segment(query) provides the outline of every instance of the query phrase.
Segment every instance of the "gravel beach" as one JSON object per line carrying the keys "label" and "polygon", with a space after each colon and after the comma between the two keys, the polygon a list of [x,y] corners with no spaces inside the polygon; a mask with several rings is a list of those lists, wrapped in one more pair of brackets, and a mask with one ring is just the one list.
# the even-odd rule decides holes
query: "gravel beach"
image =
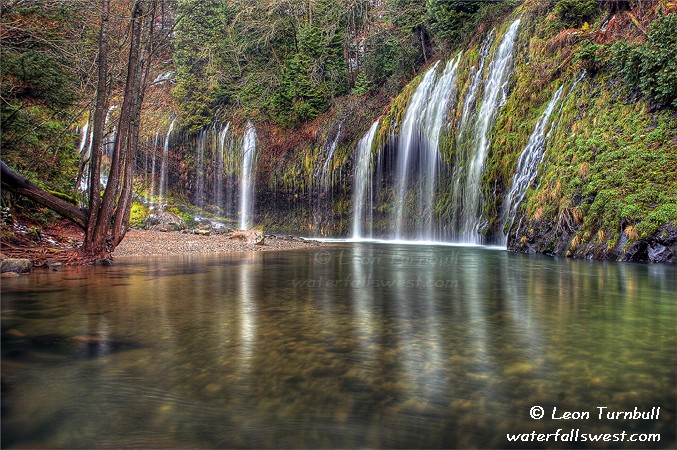
{"label": "gravel beach", "polygon": [[317,241],[288,237],[266,236],[264,245],[257,245],[249,244],[237,239],[230,239],[226,234],[215,234],[207,236],[177,232],[165,232],[150,230],[142,230],[132,229],[126,235],[122,242],[115,249],[112,257],[194,254],[286,250],[314,248],[327,245]]}

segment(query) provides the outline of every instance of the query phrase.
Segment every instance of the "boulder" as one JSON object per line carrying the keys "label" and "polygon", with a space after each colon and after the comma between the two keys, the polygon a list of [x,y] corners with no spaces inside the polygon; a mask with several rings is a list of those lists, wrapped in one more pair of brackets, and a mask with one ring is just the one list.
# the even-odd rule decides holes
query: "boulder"
{"label": "boulder", "polygon": [[108,258],[99,258],[94,261],[94,265],[99,266],[113,266],[114,264],[113,260]]}
{"label": "boulder", "polygon": [[186,223],[179,217],[171,213],[164,211],[159,211],[148,216],[144,222],[144,228],[150,230],[155,230],[164,232],[173,231],[180,231],[186,229]]}
{"label": "boulder", "polygon": [[12,272],[19,273],[29,273],[33,265],[31,260],[27,259],[9,258],[0,261],[0,273]]}
{"label": "boulder", "polygon": [[231,234],[230,239],[240,239],[248,244],[259,245],[264,245],[265,238],[262,230],[236,230]]}

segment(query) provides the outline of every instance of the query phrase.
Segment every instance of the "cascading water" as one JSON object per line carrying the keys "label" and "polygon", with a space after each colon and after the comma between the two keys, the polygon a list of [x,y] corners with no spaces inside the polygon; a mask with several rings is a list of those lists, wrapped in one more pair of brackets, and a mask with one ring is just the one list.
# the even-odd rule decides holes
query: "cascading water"
{"label": "cascading water", "polygon": [[[501,42],[495,56],[488,67],[488,73],[484,86],[480,108],[473,121],[468,120],[470,109],[463,111],[464,117],[460,124],[465,128],[472,126],[471,135],[466,135],[466,129],[459,130],[457,136],[468,137],[461,142],[465,148],[466,161],[459,161],[459,165],[455,169],[459,181],[457,185],[460,191],[455,193],[455,199],[461,203],[454,206],[461,212],[457,216],[459,220],[454,238],[462,242],[473,243],[482,243],[482,237],[480,233],[482,222],[482,205],[481,180],[490,143],[490,133],[501,109],[507,100],[507,89],[509,80],[513,70],[513,63],[514,45],[521,19],[517,19],[511,24]],[[468,95],[476,95],[471,91]],[[479,69],[476,75],[480,73]]]}
{"label": "cascading water", "polygon": [[[511,187],[504,200],[503,209],[503,223],[507,225],[508,230],[514,221],[517,208],[520,203],[523,199],[527,189],[537,175],[538,168],[544,156],[546,144],[552,130],[552,126],[549,120],[554,110],[562,95],[563,87],[562,85],[555,93],[537,122],[527,144],[519,157],[516,171],[512,178]],[[504,242],[507,242],[507,234],[504,234]]]}
{"label": "cascading water", "polygon": [[[508,236],[517,215],[517,209],[524,198],[526,191],[536,177],[540,165],[545,155],[546,147],[550,137],[556,130],[558,123],[558,119],[553,119],[545,135],[545,128],[550,117],[554,111],[556,104],[560,103],[560,113],[568,97],[572,95],[580,81],[587,75],[584,70],[573,84],[564,100],[560,101],[562,96],[563,86],[556,92],[542,115],[539,119],[525,148],[519,158],[517,167],[512,179],[511,188],[504,201],[502,218],[503,228],[503,243],[507,246]],[[516,232],[519,233],[519,225]]]}
{"label": "cascading water", "polygon": [[320,177],[320,181],[322,190],[326,192],[330,189],[334,155],[337,148],[338,143],[340,136],[343,123],[339,123],[338,129],[334,138],[331,142],[326,150],[327,155],[322,166]]}
{"label": "cascading water", "polygon": [[150,196],[151,202],[155,202],[156,186],[156,167],[157,151],[159,140],[159,132],[157,132],[155,136],[155,144],[152,151],[151,165],[150,188]]}
{"label": "cascading water", "polygon": [[[100,182],[102,189],[107,186],[109,176],[111,168],[111,160],[116,143],[117,135],[117,128],[114,124],[110,129],[111,130],[104,135],[102,146],[102,150]],[[111,121],[113,112],[118,108],[118,105],[111,105],[107,111],[105,122],[105,129],[108,129],[109,124]]]}
{"label": "cascading water", "polygon": [[214,170],[214,202],[220,211],[224,211],[225,205],[223,196],[224,188],[225,156],[227,139],[229,135],[230,123],[229,121],[221,130],[218,135],[218,143],[215,145],[214,158],[216,162],[216,166]]}
{"label": "cascading water", "polygon": [[[82,168],[78,190],[81,192],[87,192],[89,184],[90,161],[93,141],[93,130],[89,131],[90,125],[89,119],[87,122],[81,132],[81,140],[78,149],[81,161],[86,161]],[[85,206],[84,204],[80,206]]]}
{"label": "cascading water", "polygon": [[456,93],[456,85],[458,66],[460,62],[461,52],[456,58],[448,62],[443,73],[435,85],[431,95],[432,99],[424,111],[423,128],[427,141],[421,154],[423,160],[421,166],[426,174],[419,190],[422,209],[422,223],[418,237],[427,240],[439,239],[434,226],[434,212],[436,196],[435,187],[440,164],[439,151],[439,143],[440,135],[447,125],[447,114],[451,102]]}
{"label": "cascading water", "polygon": [[240,229],[247,229],[252,226],[253,220],[253,212],[255,172],[256,152],[256,142],[257,138],[255,128],[251,122],[248,122],[243,141],[242,148],[242,164],[240,180]]}
{"label": "cascading water", "polygon": [[[395,185],[395,238],[400,239],[406,236],[419,240],[432,240],[439,237],[434,222],[434,209],[436,197],[435,186],[440,163],[439,154],[439,138],[446,125],[446,119],[450,103],[455,94],[456,76],[461,54],[449,61],[438,78],[437,73],[438,62],[426,73],[413,95],[404,117],[397,144],[398,152]],[[407,210],[418,220],[415,225],[407,227],[404,222],[404,213],[408,195],[417,194],[415,204]]]}
{"label": "cascading water", "polygon": [[163,148],[163,152],[160,171],[160,175],[159,198],[160,208],[163,208],[162,202],[165,200],[168,182],[168,166],[169,148],[170,138],[173,131],[176,120],[176,118],[171,122],[167,133],[165,137]]}
{"label": "cascading water", "polygon": [[424,76],[413,95],[410,102],[401,125],[397,148],[398,152],[397,161],[397,169],[395,185],[395,239],[402,239],[403,217],[409,180],[410,162],[413,153],[417,151],[421,125],[422,114],[428,102],[431,101],[430,94],[433,88],[436,77],[436,72],[439,60]]}
{"label": "cascading water", "polygon": [[[353,239],[360,239],[365,237],[365,232],[368,226],[369,232],[369,237],[372,238],[373,224],[373,188],[371,179],[372,167],[372,148],[374,139],[380,122],[377,119],[372,125],[365,135],[360,139],[355,150],[355,162],[353,176],[353,230],[352,235]],[[365,210],[370,211],[370,217],[368,221],[365,216]]]}
{"label": "cascading water", "polygon": [[197,151],[196,172],[195,201],[195,205],[202,209],[205,205],[205,172],[204,153],[207,135],[207,130],[202,130],[198,139]]}

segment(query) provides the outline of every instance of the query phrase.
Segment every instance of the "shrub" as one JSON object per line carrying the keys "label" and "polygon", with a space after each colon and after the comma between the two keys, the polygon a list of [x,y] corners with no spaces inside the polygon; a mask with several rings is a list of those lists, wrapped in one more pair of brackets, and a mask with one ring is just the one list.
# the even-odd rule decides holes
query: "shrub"
{"label": "shrub", "polygon": [[138,228],[142,227],[145,220],[149,215],[150,211],[146,207],[139,203],[134,202],[131,209],[130,214],[129,226],[132,227]]}
{"label": "shrub", "polygon": [[647,41],[640,45],[633,45],[625,42],[614,44],[612,51],[624,80],[631,88],[639,91],[660,105],[677,108],[677,59],[675,55],[677,51],[677,14],[668,14],[652,22],[647,37]]}
{"label": "shrub", "polygon": [[586,22],[589,22],[598,9],[598,0],[559,0],[555,6],[554,11],[555,16],[557,17],[562,26],[569,28],[578,28]]}

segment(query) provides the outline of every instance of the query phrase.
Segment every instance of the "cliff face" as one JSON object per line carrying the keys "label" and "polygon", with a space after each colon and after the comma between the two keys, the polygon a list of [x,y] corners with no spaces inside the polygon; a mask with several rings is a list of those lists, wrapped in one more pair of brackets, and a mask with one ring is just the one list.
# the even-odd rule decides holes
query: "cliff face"
{"label": "cliff face", "polygon": [[[669,87],[674,68],[669,64],[632,74],[632,67],[646,55],[675,50],[669,36],[676,23],[668,7],[659,2],[641,12],[599,11],[589,22],[563,24],[555,9],[541,2],[527,2],[493,27],[482,26],[471,44],[436,64],[433,60],[390,104],[382,99],[353,95],[336,100],[330,112],[312,122],[289,130],[263,123],[256,124],[260,155],[257,166],[254,222],[267,228],[330,236],[375,237],[455,241],[506,245],[511,250],[585,258],[674,263],[677,255],[677,117]],[[184,189],[193,195],[196,168],[189,163],[183,170]],[[207,181],[217,166],[207,158]],[[666,72],[656,79],[651,70]],[[188,154],[194,144],[183,145]]]}

